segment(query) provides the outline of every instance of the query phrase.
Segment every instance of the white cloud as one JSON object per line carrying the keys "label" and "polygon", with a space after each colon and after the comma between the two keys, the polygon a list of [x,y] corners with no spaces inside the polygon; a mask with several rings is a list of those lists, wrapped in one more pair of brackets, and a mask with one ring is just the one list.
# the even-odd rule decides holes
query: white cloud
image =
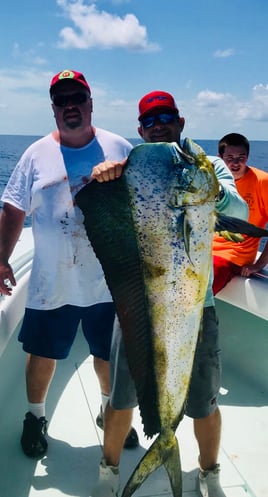
{"label": "white cloud", "polygon": [[125,48],[130,50],[145,51],[155,51],[159,50],[159,44],[149,42],[146,27],[141,25],[135,15],[131,14],[127,14],[123,17],[106,12],[97,10],[95,3],[88,5],[82,0],[57,0],[57,3],[64,13],[67,18],[73,23],[74,27],[67,26],[61,30],[59,35],[60,39],[58,46],[62,48],[71,48],[86,49],[96,47],[103,49],[120,48]]}
{"label": "white cloud", "polygon": [[265,85],[261,83],[254,86],[252,90],[252,98],[250,101],[246,102],[240,107],[239,111],[239,115],[240,119],[245,120],[250,119],[254,121],[268,122],[268,84]]}
{"label": "white cloud", "polygon": [[231,94],[227,93],[218,93],[213,91],[207,90],[203,90],[198,93],[197,98],[197,105],[201,106],[202,107],[215,107],[222,106],[223,103],[229,102],[233,100],[233,98]]}
{"label": "white cloud", "polygon": [[233,48],[229,48],[227,49],[221,50],[217,50],[214,52],[214,56],[220,58],[225,58],[230,57],[235,54],[235,50]]}
{"label": "white cloud", "polygon": [[268,122],[268,84],[259,83],[252,88],[252,96],[247,100],[242,101],[230,93],[222,93],[209,90],[203,90],[198,93],[196,101],[198,107],[210,109],[215,109],[215,114],[219,114],[222,116],[230,116],[233,121],[243,121],[247,120]]}
{"label": "white cloud", "polygon": [[202,90],[193,98],[184,102],[184,106],[182,113],[186,119],[185,132],[195,137],[199,138],[208,137],[216,139],[231,131],[241,132],[253,139],[267,139],[266,124],[268,121],[268,84],[259,83],[252,88],[248,98],[242,99],[238,96],[230,93],[218,92],[208,89]]}
{"label": "white cloud", "polygon": [[33,67],[32,69],[22,70],[18,69],[10,70],[0,69],[0,86],[2,90],[0,98],[0,134],[26,134],[39,135],[47,133],[54,125],[53,113],[51,112],[48,88],[52,73],[40,70]]}
{"label": "white cloud", "polygon": [[1,88],[5,89],[6,94],[13,94],[13,97],[18,97],[18,99],[22,99],[21,98],[20,92],[25,92],[42,93],[45,88],[48,93],[49,82],[53,75],[50,71],[39,71],[35,68],[31,69],[16,69],[10,70],[6,69],[0,69],[0,84]]}

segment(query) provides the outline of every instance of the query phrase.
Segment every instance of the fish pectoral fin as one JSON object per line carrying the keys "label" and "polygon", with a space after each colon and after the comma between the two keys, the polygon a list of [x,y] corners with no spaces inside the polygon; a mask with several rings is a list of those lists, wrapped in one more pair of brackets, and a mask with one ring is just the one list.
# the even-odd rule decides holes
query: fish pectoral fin
{"label": "fish pectoral fin", "polygon": [[215,230],[219,232],[220,235],[227,239],[231,241],[240,242],[244,240],[242,234],[247,235],[251,237],[260,238],[264,236],[268,237],[268,230],[255,225],[244,220],[218,213],[216,217]]}
{"label": "fish pectoral fin", "polygon": [[184,215],[183,224],[183,236],[185,248],[185,250],[191,264],[193,264],[190,255],[190,239],[192,228],[187,218],[187,215]]}
{"label": "fish pectoral fin", "polygon": [[181,466],[178,442],[173,431],[172,435],[167,438],[164,434],[160,434],[154,442],[136,467],[125,486],[121,497],[131,497],[133,493],[137,490],[148,477],[152,473],[162,465],[164,465],[167,471],[169,478],[173,494],[174,497],[182,497],[182,489]]}

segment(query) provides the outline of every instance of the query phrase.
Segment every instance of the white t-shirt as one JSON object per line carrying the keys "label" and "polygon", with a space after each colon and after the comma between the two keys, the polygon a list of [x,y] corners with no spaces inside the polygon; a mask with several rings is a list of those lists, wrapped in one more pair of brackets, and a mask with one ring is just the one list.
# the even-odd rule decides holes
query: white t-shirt
{"label": "white t-shirt", "polygon": [[13,172],[2,196],[2,200],[32,215],[32,225],[35,247],[33,263],[28,289],[26,306],[30,308],[46,310],[60,307],[69,304],[83,307],[113,300],[106,284],[101,266],[94,253],[85,231],[82,211],[74,204],[74,196],[88,181],[94,166],[105,160],[113,160],[120,161],[127,157],[132,147],[130,143],[122,137],[98,128],[94,139],[87,145],[81,148],[71,148],[60,145],[50,134],[32,144],[24,153]]}

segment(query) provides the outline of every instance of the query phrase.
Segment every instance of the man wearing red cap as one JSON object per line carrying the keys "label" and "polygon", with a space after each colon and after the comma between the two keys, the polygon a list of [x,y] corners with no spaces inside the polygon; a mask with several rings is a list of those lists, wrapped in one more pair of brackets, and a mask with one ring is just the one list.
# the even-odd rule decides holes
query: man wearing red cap
{"label": "man wearing red cap", "polygon": [[[217,401],[220,386],[221,368],[218,326],[212,289],[212,274],[211,272],[204,308],[202,328],[202,338],[198,341],[186,409],[186,414],[194,419],[194,431],[199,447],[199,487],[202,497],[224,497],[225,495],[220,485],[219,478],[220,466],[217,461],[220,442],[221,426],[221,417]],[[118,494],[119,487],[119,473],[118,468],[122,447],[131,422],[133,406],[137,405],[137,401],[134,384],[129,373],[128,377],[124,350],[121,346],[122,342],[122,335],[120,329],[115,328],[114,333],[116,338],[113,342],[110,359],[113,372],[112,393],[105,412],[104,458],[101,462],[99,481],[92,493],[92,497],[111,497]],[[184,118],[180,116],[176,103],[172,95],[163,91],[154,91],[145,95],[139,102],[139,123],[138,132],[145,142],[151,143],[162,142],[176,142],[180,144],[181,135],[185,122]],[[237,216],[246,219],[248,215],[247,205],[238,194],[235,186],[233,177],[221,158],[208,156],[213,165],[220,185],[220,192],[216,201],[216,209],[224,214]],[[124,378],[119,374],[120,364],[124,365]],[[127,390],[128,394],[124,395]]]}
{"label": "man wearing red cap", "polygon": [[[8,261],[21,232],[26,214],[31,215],[35,248],[32,269],[29,283],[25,314],[19,336],[27,355],[26,380],[29,405],[25,418],[21,442],[24,453],[30,457],[42,457],[47,449],[45,407],[46,398],[57,360],[68,356],[80,322],[94,360],[94,366],[101,386],[103,411],[109,396],[109,355],[114,316],[114,306],[99,262],[89,244],[84,226],[82,213],[73,200],[76,192],[94,177],[94,167],[101,163],[100,169],[106,178],[106,163],[113,163],[112,179],[117,176],[116,161],[125,159],[132,147],[124,138],[91,125],[92,101],[90,88],[83,74],[73,70],[65,70],[53,76],[50,86],[50,95],[57,129],[34,143],[26,150],[15,168],[2,196],[4,204],[0,221],[0,293],[10,295],[16,283],[12,269]],[[127,447],[137,447],[138,439],[135,430],[131,429],[127,438]],[[97,424],[103,427],[102,411],[97,419]]]}

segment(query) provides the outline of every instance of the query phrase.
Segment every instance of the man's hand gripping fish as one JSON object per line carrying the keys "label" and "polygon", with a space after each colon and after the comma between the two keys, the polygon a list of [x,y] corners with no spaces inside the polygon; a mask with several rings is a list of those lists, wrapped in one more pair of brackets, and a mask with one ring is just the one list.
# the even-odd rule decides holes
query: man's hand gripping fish
{"label": "man's hand gripping fish", "polygon": [[[212,165],[201,148],[187,138],[182,149],[175,143],[143,144],[132,149],[120,179],[106,183],[92,182],[77,194],[76,199],[85,216],[85,225],[89,239],[102,265],[107,282],[113,298],[123,335],[129,367],[134,380],[145,434],[149,437],[159,434],[132,474],[122,493],[122,497],[130,497],[149,475],[163,464],[167,470],[174,497],[182,497],[181,468],[179,450],[175,432],[183,415],[211,265],[212,240],[215,227],[215,200],[219,187]],[[239,220],[233,220],[232,228],[239,229]],[[228,229],[225,216],[224,230]]]}

